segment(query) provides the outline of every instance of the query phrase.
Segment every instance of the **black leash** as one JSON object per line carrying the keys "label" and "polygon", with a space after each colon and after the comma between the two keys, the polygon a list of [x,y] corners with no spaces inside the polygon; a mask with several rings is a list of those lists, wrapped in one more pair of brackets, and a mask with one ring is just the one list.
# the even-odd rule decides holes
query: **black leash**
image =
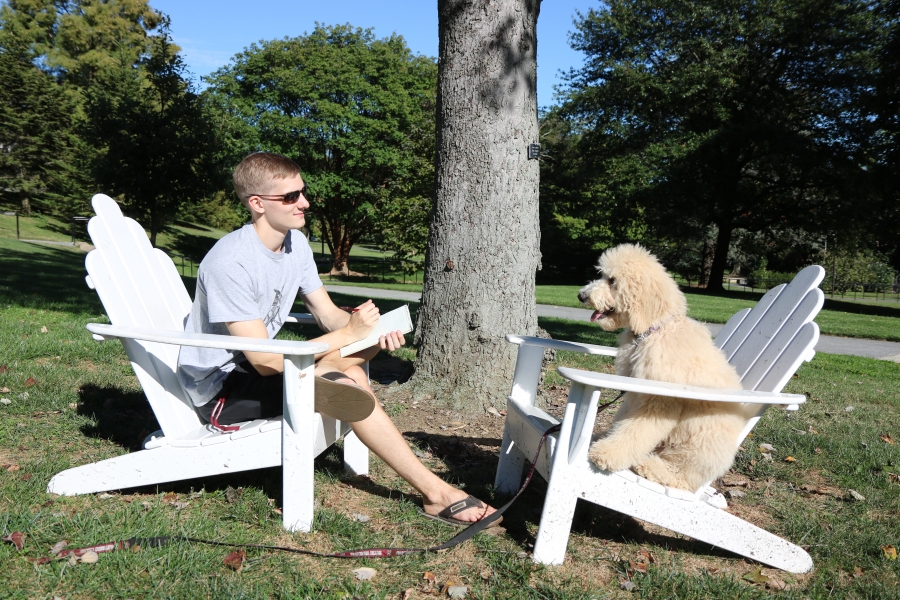
{"label": "black leash", "polygon": [[[451,548],[473,537],[478,533],[488,528],[495,522],[510,508],[526,489],[532,480],[540,453],[547,436],[560,430],[562,424],[557,424],[544,431],[523,484],[512,499],[493,513],[474,523],[444,543],[426,548],[373,548],[350,550],[342,552],[324,553],[289,547],[269,545],[223,542],[183,536],[163,536],[143,538],[136,538],[94,546],[63,551],[57,554],[56,559],[71,556],[79,557],[89,551],[100,553],[126,549],[135,549],[145,547],[161,547],[173,542],[184,541],[215,546],[249,548],[281,551],[324,558],[385,558],[417,553],[434,552]],[[619,399],[624,391],[611,401],[598,407],[598,413]]]}

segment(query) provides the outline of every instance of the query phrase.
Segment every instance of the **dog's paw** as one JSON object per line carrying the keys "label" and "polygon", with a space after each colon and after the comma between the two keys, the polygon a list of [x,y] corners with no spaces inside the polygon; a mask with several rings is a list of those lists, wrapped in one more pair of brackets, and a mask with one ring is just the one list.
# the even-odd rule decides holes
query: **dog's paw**
{"label": "dog's paw", "polygon": [[629,458],[616,451],[615,446],[601,439],[593,443],[588,452],[588,456],[592,463],[600,469],[612,472],[623,470],[631,466]]}

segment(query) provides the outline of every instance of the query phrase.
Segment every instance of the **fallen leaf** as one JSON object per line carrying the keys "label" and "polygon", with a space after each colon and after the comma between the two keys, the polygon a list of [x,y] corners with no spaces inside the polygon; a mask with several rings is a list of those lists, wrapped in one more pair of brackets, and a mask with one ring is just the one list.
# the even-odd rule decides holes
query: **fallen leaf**
{"label": "fallen leaf", "polygon": [[853,499],[859,501],[864,501],[867,499],[863,495],[855,490],[849,488],[848,492]]}
{"label": "fallen leaf", "polygon": [[10,371],[12,370],[5,364],[1,365],[0,366],[0,375],[5,374]]}
{"label": "fallen leaf", "polygon": [[4,387],[0,388],[0,393],[7,393],[11,391],[8,387]]}
{"label": "fallen leaf", "polygon": [[647,570],[647,565],[643,563],[637,563],[629,560],[629,565],[634,571],[646,574]]}
{"label": "fallen leaf", "polygon": [[451,598],[465,598],[468,591],[468,587],[466,586],[454,585],[456,586],[450,586],[447,590],[447,595]]}
{"label": "fallen leaf", "polygon": [[895,444],[894,440],[891,438],[889,434],[884,434],[880,436],[881,440],[891,445]]}
{"label": "fallen leaf", "polygon": [[784,460],[786,462],[795,462],[796,460],[795,458],[791,456],[787,456]]}
{"label": "fallen leaf", "polygon": [[761,569],[757,569],[744,575],[743,579],[752,583],[764,584],[768,583],[770,579],[762,573]]}
{"label": "fallen leaf", "polygon": [[434,573],[429,571],[426,571],[423,576],[423,579],[428,581],[433,584],[436,582],[436,577]]}
{"label": "fallen leaf", "polygon": [[897,548],[892,545],[882,545],[881,548],[886,558],[890,560],[896,560],[898,556]]}
{"label": "fallen leaf", "polygon": [[352,570],[352,572],[357,579],[363,581],[373,579],[377,573],[375,569],[367,567],[361,567],[356,569]]}
{"label": "fallen leaf", "polygon": [[96,552],[92,551],[86,551],[78,558],[79,562],[86,564],[93,564],[98,562],[99,556]]}
{"label": "fallen leaf", "polygon": [[149,510],[152,508],[152,504],[148,501],[145,501],[141,503],[141,504],[144,510]]}
{"label": "fallen leaf", "polygon": [[817,454],[821,454],[822,452],[821,448],[817,447],[816,447],[814,451],[816,455]]}
{"label": "fallen leaf", "polygon": [[14,472],[20,470],[20,466],[18,465],[12,465],[7,468],[8,473],[9,472]]}
{"label": "fallen leaf", "polygon": [[36,385],[36,380],[32,377],[30,377],[25,380],[24,385],[26,387],[30,387]]}
{"label": "fallen leaf", "polygon": [[636,588],[636,584],[634,582],[630,581],[625,581],[620,583],[620,588],[626,591],[632,591]]}
{"label": "fallen leaf", "polygon": [[52,558],[48,557],[42,557],[36,558],[30,557],[26,557],[26,560],[35,564],[41,565],[46,564],[52,561]]}
{"label": "fallen leaf", "polygon": [[14,532],[0,539],[11,543],[15,546],[17,550],[22,550],[24,546],[25,534],[20,532]]}
{"label": "fallen leaf", "polygon": [[858,578],[864,574],[864,570],[860,567],[855,565],[853,571],[852,575],[854,578]]}
{"label": "fallen leaf", "polygon": [[353,518],[357,521],[363,523],[369,522],[372,519],[368,516],[360,513],[352,513]]}
{"label": "fallen leaf", "polygon": [[11,400],[7,398],[3,398],[1,399],[0,400],[0,404],[7,405],[11,404]]}
{"label": "fallen leaf", "polygon": [[770,453],[774,451],[775,449],[773,445],[767,443],[763,443],[759,445],[759,449],[761,453]]}
{"label": "fallen leaf", "polygon": [[67,545],[67,541],[63,540],[56,543],[50,550],[50,555],[55,555],[62,551]]}
{"label": "fallen leaf", "polygon": [[165,494],[163,498],[163,502],[170,503],[174,502],[176,500],[177,496],[174,492],[170,492]]}
{"label": "fallen leaf", "polygon": [[737,489],[736,489],[725,491],[728,496],[728,497],[733,499],[740,498],[746,496],[746,493],[742,491]]}
{"label": "fallen leaf", "polygon": [[223,560],[224,564],[237,572],[241,572],[246,555],[246,552],[242,550],[237,550],[232,552]]}
{"label": "fallen leaf", "polygon": [[24,481],[27,481],[31,479],[33,475],[29,473],[25,474],[24,474],[21,479]]}
{"label": "fallen leaf", "polygon": [[645,550],[641,550],[640,553],[646,559],[647,563],[651,564],[656,562],[656,560],[654,556],[653,556],[651,552]]}
{"label": "fallen leaf", "polygon": [[783,591],[789,589],[790,586],[784,581],[780,579],[774,575],[770,574],[769,576],[768,574],[769,580],[766,584],[769,589],[781,590]]}
{"label": "fallen leaf", "polygon": [[46,326],[42,326],[40,331],[42,332],[40,333],[47,333],[48,331],[48,330]]}
{"label": "fallen leaf", "polygon": [[225,498],[228,503],[231,504],[235,503],[241,496],[241,490],[236,490],[230,486],[225,489]]}
{"label": "fallen leaf", "polygon": [[113,497],[113,495],[108,493],[102,493],[98,495],[98,499],[108,499]]}
{"label": "fallen leaf", "polygon": [[499,411],[495,408],[494,407],[490,407],[486,409],[488,413],[497,417],[501,417],[502,416]]}
{"label": "fallen leaf", "polygon": [[761,454],[764,459],[768,461],[773,461],[772,455],[769,453],[762,452]]}
{"label": "fallen leaf", "polygon": [[171,504],[177,509],[175,510],[181,510],[189,506],[190,502],[175,502]]}

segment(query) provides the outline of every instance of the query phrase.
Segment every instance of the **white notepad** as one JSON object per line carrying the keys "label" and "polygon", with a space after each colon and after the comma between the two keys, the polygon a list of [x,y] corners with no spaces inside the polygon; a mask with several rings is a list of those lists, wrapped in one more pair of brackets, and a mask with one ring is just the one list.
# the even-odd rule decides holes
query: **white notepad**
{"label": "white notepad", "polygon": [[408,304],[380,315],[378,322],[369,335],[365,338],[347,345],[340,349],[340,356],[345,357],[377,344],[380,337],[394,331],[399,331],[405,334],[411,332],[413,328],[409,311]]}

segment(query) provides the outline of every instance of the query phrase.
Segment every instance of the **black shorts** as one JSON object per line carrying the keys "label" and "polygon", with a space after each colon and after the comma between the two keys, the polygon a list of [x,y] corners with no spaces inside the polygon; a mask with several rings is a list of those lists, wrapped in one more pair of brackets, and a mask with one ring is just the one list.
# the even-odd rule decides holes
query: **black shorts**
{"label": "black shorts", "polygon": [[[226,378],[220,391],[207,403],[197,408],[198,413],[206,423],[210,423],[210,417],[220,397],[226,398],[222,411],[217,420],[220,425],[227,425],[259,419],[269,419],[283,414],[284,377],[282,373],[266,376],[260,374],[246,361],[240,365],[241,371],[235,369]],[[347,376],[339,372],[329,372],[320,376],[332,380],[342,379]]]}
{"label": "black shorts", "polygon": [[225,425],[263,418],[267,419],[277,417],[283,413],[283,373],[263,377],[249,363],[245,362],[239,366],[246,372],[241,372],[237,368],[230,373],[223,383],[221,390],[207,403],[197,408],[198,413],[207,424],[219,398],[223,396],[226,398],[223,409],[218,418],[219,424]]}

